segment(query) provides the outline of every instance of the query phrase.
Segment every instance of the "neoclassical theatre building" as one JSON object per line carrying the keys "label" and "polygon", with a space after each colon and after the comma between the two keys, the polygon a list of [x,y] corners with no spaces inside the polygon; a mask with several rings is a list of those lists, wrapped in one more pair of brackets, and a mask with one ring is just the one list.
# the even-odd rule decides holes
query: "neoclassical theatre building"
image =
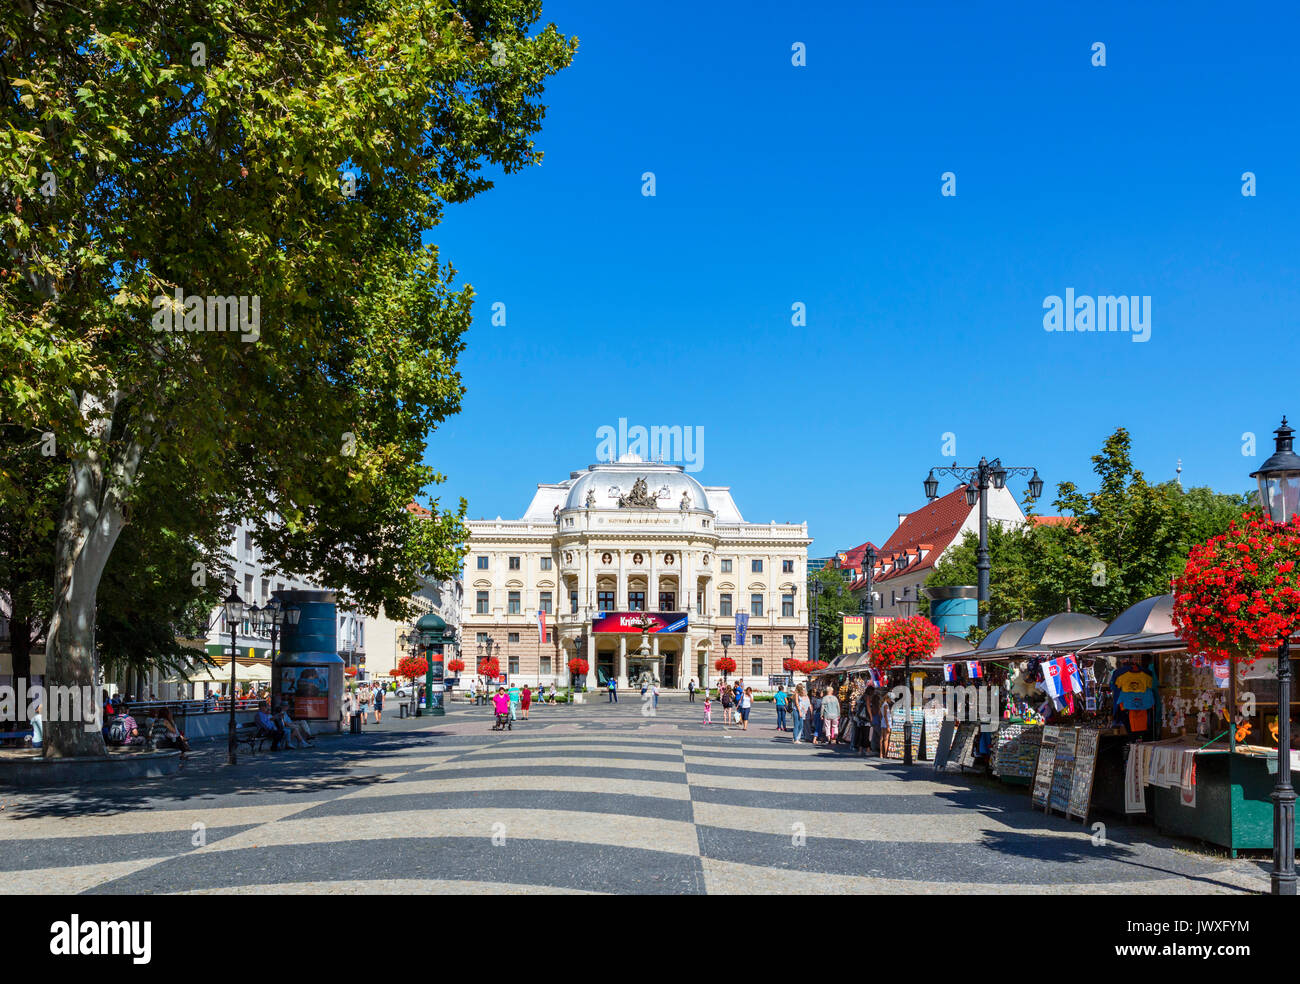
{"label": "neoclassical theatre building", "polygon": [[[521,520],[471,520],[464,567],[463,656],[471,677],[481,655],[494,655],[511,680],[536,683],[567,682],[569,662],[580,646],[591,668],[588,685],[602,685],[613,675],[623,687],[647,674],[668,687],[685,687],[692,678],[700,685],[718,675],[712,665],[724,652],[736,661],[738,675],[766,687],[768,676],[782,672],[783,658],[808,659],[808,609],[806,597],[807,524],[746,523],[726,487],[704,487],[677,465],[647,463],[628,455],[616,462],[593,465],[556,484],[541,484]],[[736,645],[736,613],[749,615],[744,646]],[[649,620],[649,657],[640,656],[643,621]],[[541,637],[539,611],[545,613],[546,639]]]}

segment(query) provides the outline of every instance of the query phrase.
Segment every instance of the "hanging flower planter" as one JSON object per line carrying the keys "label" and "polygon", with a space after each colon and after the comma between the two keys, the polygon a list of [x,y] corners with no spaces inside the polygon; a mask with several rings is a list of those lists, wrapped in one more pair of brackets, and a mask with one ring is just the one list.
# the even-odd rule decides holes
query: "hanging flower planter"
{"label": "hanging flower planter", "polygon": [[736,661],[732,658],[728,656],[724,656],[717,659],[713,667],[725,677],[726,676],[736,671],[737,665]]}
{"label": "hanging flower planter", "polygon": [[907,618],[887,622],[876,629],[870,650],[870,665],[879,670],[883,670],[908,663],[915,664],[930,658],[936,653],[942,640],[938,627],[922,615],[914,615]]}

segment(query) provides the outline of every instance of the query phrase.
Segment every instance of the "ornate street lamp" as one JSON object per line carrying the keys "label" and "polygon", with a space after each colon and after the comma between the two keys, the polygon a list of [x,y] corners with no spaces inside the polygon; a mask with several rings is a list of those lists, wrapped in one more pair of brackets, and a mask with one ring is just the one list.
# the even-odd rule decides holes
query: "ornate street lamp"
{"label": "ornate street lamp", "polygon": [[[585,659],[586,643],[585,635],[579,634],[575,640],[575,650],[576,658],[580,659]],[[578,682],[574,680],[571,673],[570,678],[571,694],[577,692]],[[585,675],[580,675],[580,677],[585,685]]]}
{"label": "ornate street lamp", "polygon": [[810,660],[815,661],[819,659],[820,653],[819,599],[825,590],[825,586],[819,578],[814,577],[810,582],[809,590],[814,599],[814,617],[813,621]]}
{"label": "ornate street lamp", "polygon": [[231,591],[224,603],[225,614],[231,633],[231,682],[228,730],[228,764],[233,765],[237,764],[237,753],[235,699],[237,683],[236,676],[237,632],[239,624],[243,619],[246,607],[232,583]]}
{"label": "ornate street lamp", "polygon": [[[1296,883],[1294,825],[1295,793],[1291,779],[1290,746],[1290,709],[1292,682],[1288,634],[1282,640],[1277,654],[1278,712],[1278,758],[1274,793],[1274,863],[1271,875],[1271,890],[1274,895],[1296,895]],[[1293,429],[1289,427],[1284,415],[1281,425],[1275,432],[1275,451],[1251,477],[1257,479],[1260,505],[1274,525],[1285,526],[1297,512],[1297,502],[1300,497],[1300,458],[1293,450]]]}
{"label": "ornate street lamp", "polygon": [[965,498],[969,507],[979,506],[979,546],[977,556],[979,613],[978,624],[981,630],[988,629],[989,572],[987,491],[991,487],[999,490],[1005,488],[1007,477],[1014,475],[1032,475],[1028,484],[1028,497],[1035,500],[1041,496],[1043,483],[1035,468],[1027,466],[1004,466],[997,457],[991,462],[982,457],[977,466],[957,466],[932,468],[922,485],[927,499],[933,501],[938,496],[938,481],[935,473],[952,476],[965,484]]}

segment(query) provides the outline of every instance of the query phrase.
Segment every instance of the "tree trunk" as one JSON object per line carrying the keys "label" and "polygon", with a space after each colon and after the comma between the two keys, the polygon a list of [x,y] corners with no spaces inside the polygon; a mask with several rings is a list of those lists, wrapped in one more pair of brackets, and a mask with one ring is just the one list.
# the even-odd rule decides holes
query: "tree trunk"
{"label": "tree trunk", "polygon": [[105,743],[96,719],[99,692],[95,644],[96,593],[108,559],[125,523],[121,491],[133,484],[142,454],[140,444],[129,439],[106,469],[97,449],[110,435],[112,411],[101,398],[86,393],[80,402],[91,446],[71,463],[56,545],[54,611],[47,630],[47,662],[46,687],[75,687],[94,696],[77,720],[50,720],[50,706],[46,706],[45,756],[50,758],[105,754]]}

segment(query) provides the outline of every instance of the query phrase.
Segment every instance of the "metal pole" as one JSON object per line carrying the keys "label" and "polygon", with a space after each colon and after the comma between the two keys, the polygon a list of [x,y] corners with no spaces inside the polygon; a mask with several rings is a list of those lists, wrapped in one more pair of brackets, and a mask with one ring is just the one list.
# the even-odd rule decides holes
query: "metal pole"
{"label": "metal pole", "polygon": [[1289,638],[1284,638],[1278,651],[1277,677],[1278,685],[1278,762],[1275,787],[1272,797],[1274,804],[1274,864],[1271,876],[1271,892],[1275,895],[1296,895],[1294,816],[1296,794],[1292,786],[1290,758],[1290,703],[1292,676],[1290,664]]}
{"label": "metal pole", "polygon": [[909,698],[904,725],[904,765],[909,766],[913,765],[911,736],[912,732],[912,718],[911,709],[914,702],[912,691],[912,680],[910,670],[910,654],[906,654],[905,659],[905,684]]}
{"label": "metal pole", "polygon": [[978,584],[977,596],[979,609],[978,616],[978,626],[981,632],[986,632],[988,627],[988,608],[990,576],[990,563],[988,547],[988,519],[987,494],[989,483],[989,469],[986,459],[982,458],[978,467],[977,486],[979,490],[979,542],[977,558]]}
{"label": "metal pole", "polygon": [[229,732],[228,739],[228,764],[233,765],[237,764],[236,718],[235,709],[235,696],[237,684],[236,677],[236,667],[237,641],[236,635],[237,623],[232,620],[231,627],[232,648],[231,653],[231,682],[229,720],[228,725]]}

